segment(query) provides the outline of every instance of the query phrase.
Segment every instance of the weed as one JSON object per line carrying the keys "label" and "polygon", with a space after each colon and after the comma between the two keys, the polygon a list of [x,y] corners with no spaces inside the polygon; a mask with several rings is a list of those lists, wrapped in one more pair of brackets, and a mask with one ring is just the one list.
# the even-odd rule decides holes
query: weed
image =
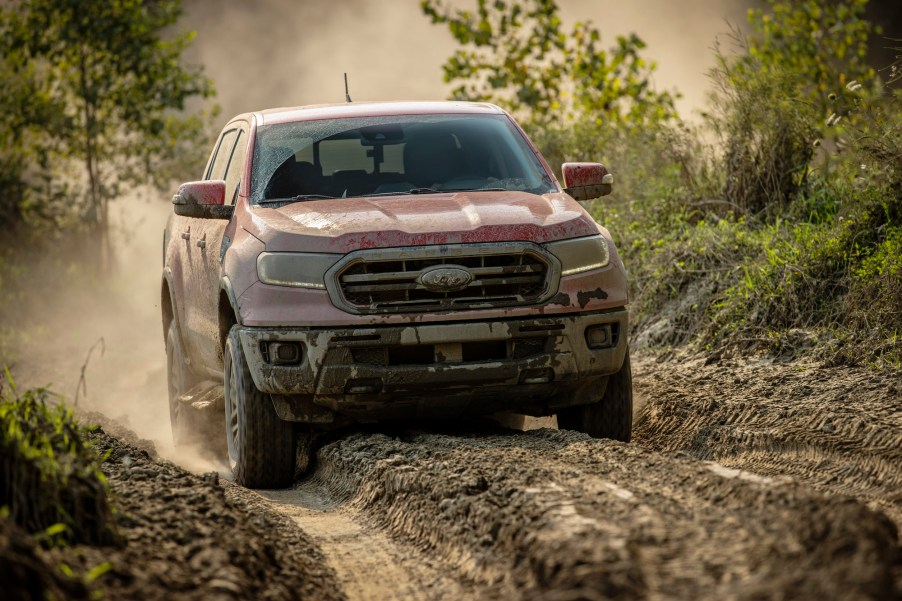
{"label": "weed", "polygon": [[118,541],[112,518],[107,480],[100,470],[96,454],[85,438],[86,429],[75,420],[72,410],[61,403],[53,405],[48,402],[53,395],[45,388],[30,389],[20,394],[7,370],[7,384],[0,392],[0,505],[7,508],[9,519],[35,536],[45,546],[70,543],[109,544]]}

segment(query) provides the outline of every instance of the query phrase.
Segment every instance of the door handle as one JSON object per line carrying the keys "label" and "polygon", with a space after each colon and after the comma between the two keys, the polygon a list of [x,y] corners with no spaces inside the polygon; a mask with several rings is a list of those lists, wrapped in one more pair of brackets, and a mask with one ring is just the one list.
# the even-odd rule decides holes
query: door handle
{"label": "door handle", "polygon": [[190,238],[190,227],[189,230],[181,233],[181,238],[185,240],[189,240]]}
{"label": "door handle", "polygon": [[206,244],[205,240],[202,239],[197,242],[197,246],[202,249],[205,249],[206,245]]}

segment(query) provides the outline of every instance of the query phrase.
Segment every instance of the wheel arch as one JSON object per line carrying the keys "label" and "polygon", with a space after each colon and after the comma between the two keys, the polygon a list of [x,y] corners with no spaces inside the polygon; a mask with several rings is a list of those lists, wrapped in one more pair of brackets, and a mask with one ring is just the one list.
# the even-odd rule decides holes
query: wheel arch
{"label": "wheel arch", "polygon": [[177,305],[173,294],[172,275],[170,269],[165,269],[163,273],[160,302],[162,320],[163,336],[165,342],[170,325],[174,322],[176,325],[177,331],[181,337],[180,321],[178,317]]}
{"label": "wheel arch", "polygon": [[222,277],[220,284],[220,290],[218,306],[218,316],[219,346],[221,357],[224,351],[231,327],[241,323],[238,307],[230,281],[228,277]]}

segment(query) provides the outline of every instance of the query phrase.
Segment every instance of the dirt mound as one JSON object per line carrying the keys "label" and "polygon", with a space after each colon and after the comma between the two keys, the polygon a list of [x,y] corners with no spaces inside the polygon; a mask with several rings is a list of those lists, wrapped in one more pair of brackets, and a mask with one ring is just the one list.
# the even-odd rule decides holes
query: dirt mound
{"label": "dirt mound", "polygon": [[370,521],[486,588],[487,593],[502,598],[568,599],[701,598],[756,598],[886,599],[894,596],[892,571],[896,546],[896,529],[885,517],[850,499],[825,497],[792,482],[761,477],[686,458],[666,456],[639,446],[590,439],[576,433],[539,430],[525,433],[433,434],[410,432],[395,435],[357,434],[326,445],[318,452],[318,466],[310,481],[301,485],[299,494],[309,495],[310,482],[326,488],[335,502],[347,501]]}
{"label": "dirt mound", "polygon": [[241,496],[243,492],[227,482],[220,481],[215,473],[196,476],[168,462],[154,459],[150,448],[141,449],[99,431],[91,436],[101,453],[109,454],[102,467],[109,479],[118,511],[116,515],[117,528],[127,543],[120,547],[92,547],[83,545],[51,552],[57,562],[66,562],[77,573],[87,574],[92,568],[106,564],[104,573],[91,584],[91,590],[101,592],[105,599],[151,600],[156,599],[310,599],[337,600],[343,598],[317,550],[306,536],[284,517],[257,508],[247,508]]}
{"label": "dirt mound", "polygon": [[859,368],[831,368],[802,364],[773,364],[769,362],[720,363],[702,360],[661,363],[646,359],[636,364],[635,375],[636,395],[648,401],[635,424],[634,441],[657,451],[687,453],[693,457],[769,476],[789,476],[825,493],[853,496],[888,515],[902,528],[902,380],[899,373],[888,373]]}
{"label": "dirt mound", "polygon": [[7,601],[29,601],[43,599],[88,599],[88,589],[81,581],[64,576],[48,559],[36,545],[33,538],[9,519],[0,516],[0,587]]}

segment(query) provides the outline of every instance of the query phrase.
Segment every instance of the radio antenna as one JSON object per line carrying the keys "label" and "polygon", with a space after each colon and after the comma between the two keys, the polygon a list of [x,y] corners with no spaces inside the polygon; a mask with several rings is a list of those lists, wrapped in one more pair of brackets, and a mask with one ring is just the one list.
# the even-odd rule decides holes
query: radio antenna
{"label": "radio antenna", "polygon": [[352,102],[351,98],[349,94],[348,82],[347,73],[344,73],[344,78],[345,92],[346,100],[347,104]]}

